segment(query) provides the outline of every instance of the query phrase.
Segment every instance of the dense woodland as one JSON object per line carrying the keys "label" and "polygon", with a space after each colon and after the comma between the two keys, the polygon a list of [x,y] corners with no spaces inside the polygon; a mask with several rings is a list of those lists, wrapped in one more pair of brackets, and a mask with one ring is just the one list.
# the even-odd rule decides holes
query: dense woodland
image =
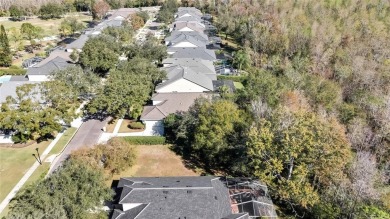
{"label": "dense woodland", "polygon": [[[232,54],[234,66],[243,71],[241,75],[230,78],[244,83],[244,88],[233,93],[221,88],[219,97],[198,100],[189,112],[168,116],[165,122],[168,138],[173,144],[176,151],[193,164],[204,168],[207,173],[255,177],[267,184],[274,202],[278,207],[278,215],[284,218],[390,218],[390,36],[390,2],[381,0],[340,0],[318,1],[301,0],[289,1],[241,1],[202,3],[198,1],[185,1],[184,5],[201,7],[203,11],[212,13],[220,35],[236,51]],[[69,70],[71,77],[61,77],[66,74],[57,73],[58,81],[42,85],[61,94],[70,92],[67,99],[56,95],[43,96],[50,104],[46,111],[51,110],[56,113],[37,114],[36,118],[42,118],[43,123],[34,123],[27,119],[0,123],[1,127],[27,134],[18,136],[24,140],[53,134],[47,131],[42,133],[24,132],[26,123],[38,131],[48,118],[51,125],[55,119],[44,115],[55,115],[68,121],[76,115],[69,115],[66,106],[73,106],[80,100],[92,99],[85,109],[88,114],[102,114],[117,117],[125,115],[139,116],[143,105],[147,102],[155,86],[165,76],[155,65],[166,56],[166,49],[151,38],[143,45],[131,44],[132,33],[126,25],[116,29],[107,29],[101,36],[88,40],[81,54],[73,54],[74,58],[84,68]],[[10,119],[15,114],[25,116],[34,111],[36,106],[27,99],[11,99],[1,109]],[[177,6],[174,1],[167,1],[161,9],[157,19],[166,23],[170,23]],[[104,86],[90,86],[98,77],[108,77]],[[82,75],[83,83],[75,83],[77,71]],[[26,107],[13,110],[9,107],[16,103]],[[120,56],[128,56],[128,61],[116,62]],[[65,85],[75,85],[73,91],[67,90]],[[27,88],[21,88],[18,92],[34,92]],[[58,126],[53,124],[55,132]]]}
{"label": "dense woodland", "polygon": [[[212,173],[223,171],[228,174],[258,177],[269,186],[274,201],[279,207],[279,215],[285,217],[318,218],[390,218],[390,204],[389,182],[390,172],[390,34],[390,5],[388,1],[373,0],[361,1],[312,1],[298,0],[294,1],[231,1],[227,3],[217,2],[215,9],[208,6],[205,10],[217,14],[215,21],[221,36],[231,45],[237,44],[239,50],[236,54],[235,64],[246,71],[245,75],[231,79],[243,81],[245,88],[233,95],[221,91],[222,100],[201,100],[187,113],[169,116],[165,121],[169,135],[179,153],[202,166]],[[188,4],[198,5],[196,1]]]}

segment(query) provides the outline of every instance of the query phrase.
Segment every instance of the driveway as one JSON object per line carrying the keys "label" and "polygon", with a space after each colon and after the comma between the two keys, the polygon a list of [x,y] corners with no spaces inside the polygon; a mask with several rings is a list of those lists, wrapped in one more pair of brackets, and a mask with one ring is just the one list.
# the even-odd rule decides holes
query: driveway
{"label": "driveway", "polygon": [[94,119],[92,119],[83,123],[73,138],[66,147],[64,151],[61,154],[61,155],[54,160],[51,166],[49,173],[50,174],[59,167],[62,163],[62,162],[68,158],[72,151],[77,150],[81,148],[84,148],[91,147],[98,143],[98,140],[103,132],[102,129],[106,124],[107,120],[102,121]]}

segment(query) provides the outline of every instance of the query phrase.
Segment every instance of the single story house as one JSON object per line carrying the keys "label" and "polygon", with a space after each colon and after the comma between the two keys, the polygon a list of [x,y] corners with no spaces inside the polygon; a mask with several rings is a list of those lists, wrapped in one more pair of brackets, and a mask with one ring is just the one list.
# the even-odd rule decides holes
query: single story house
{"label": "single story house", "polygon": [[189,58],[202,59],[212,61],[216,61],[216,56],[214,51],[201,47],[194,47],[190,48],[182,47],[171,47],[167,49],[168,55],[171,58]]}
{"label": "single story house", "polygon": [[38,67],[32,67],[27,69],[27,73],[26,74],[30,82],[31,81],[47,81],[49,80],[49,76],[51,75],[53,71],[60,70],[64,69],[70,66],[74,66],[74,64],[69,62],[69,61],[60,57],[57,57]]}
{"label": "single story house", "polygon": [[145,125],[145,131],[148,130],[148,135],[164,135],[164,129],[163,120],[170,114],[175,113],[186,112],[195,101],[197,99],[203,97],[209,97],[209,94],[203,93],[195,93],[157,93],[153,95],[152,100],[153,102],[151,106],[144,106],[143,112],[140,119]]}
{"label": "single story house", "polygon": [[176,14],[181,13],[191,13],[195,14],[199,16],[202,16],[203,14],[200,10],[194,7],[179,7],[178,9],[178,13]]}
{"label": "single story house", "polygon": [[81,36],[74,41],[69,44],[66,45],[65,50],[65,51],[70,53],[74,51],[72,50],[76,50],[80,52],[81,52],[86,42],[89,38],[89,35],[83,34]]}
{"label": "single story house", "polygon": [[277,218],[272,202],[268,197],[266,186],[260,184],[256,181],[240,178],[229,178],[214,176],[184,176],[180,177],[129,177],[121,178],[116,189],[118,193],[114,203],[114,210],[110,219],[133,219],[137,218],[148,219],[194,219],[242,219],[266,217],[269,218]]}
{"label": "single story house", "polygon": [[171,30],[174,31],[196,31],[202,33],[204,33],[205,27],[205,25],[199,22],[193,21],[177,21],[172,24],[172,26]]}
{"label": "single story house", "polygon": [[195,71],[188,67],[177,65],[176,65],[161,68],[167,72],[167,80],[164,80],[161,84],[157,85],[155,89],[156,93],[164,93],[179,92],[177,93],[186,92],[206,92],[213,91],[213,84],[212,80],[208,76],[204,74],[199,72],[195,72]]}
{"label": "single story house", "polygon": [[129,15],[135,14],[141,11],[140,10],[139,8],[121,8],[114,11],[111,11],[109,15],[107,16],[107,20],[123,20],[127,19]]}
{"label": "single story house", "polygon": [[169,47],[206,47],[206,43],[203,41],[201,41],[191,36],[182,34],[180,35],[175,35],[178,36],[172,39],[172,40],[168,42],[166,40],[166,45]]}
{"label": "single story house", "polygon": [[[14,76],[10,78],[12,79],[13,77],[13,80],[8,81],[1,84],[0,89],[0,105],[5,102],[6,102],[7,97],[9,96],[13,98],[17,98],[17,91],[16,93],[17,88],[23,85],[30,84],[37,84],[41,83],[38,81],[27,81],[23,76],[17,77],[14,78]],[[33,96],[39,99],[38,100],[39,102],[40,96],[40,95]],[[39,89],[34,92],[39,93]]]}
{"label": "single story house", "polygon": [[217,80],[217,78],[215,68],[212,61],[200,59],[184,58],[167,58],[162,61],[162,63],[165,67],[179,65],[185,67],[187,67],[196,72],[204,74],[213,80]]}
{"label": "single story house", "polygon": [[169,36],[165,38],[165,42],[166,44],[172,42],[173,42],[178,38],[182,36],[190,36],[194,38],[207,44],[209,43],[209,37],[205,34],[200,32],[194,31],[172,31]]}

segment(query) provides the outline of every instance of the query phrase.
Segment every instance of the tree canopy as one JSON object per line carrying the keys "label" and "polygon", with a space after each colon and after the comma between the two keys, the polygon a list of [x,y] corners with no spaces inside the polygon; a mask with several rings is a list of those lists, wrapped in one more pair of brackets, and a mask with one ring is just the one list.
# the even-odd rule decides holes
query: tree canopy
{"label": "tree canopy", "polygon": [[112,36],[101,35],[99,36],[90,38],[85,44],[79,58],[79,62],[85,67],[90,69],[96,72],[106,72],[115,66],[118,62],[119,57],[121,54],[122,49],[120,43],[115,40]]}
{"label": "tree canopy", "polygon": [[7,34],[3,25],[1,25],[0,28],[0,66],[4,66],[7,67],[11,65],[12,63],[12,56],[8,39]]}
{"label": "tree canopy", "polygon": [[114,192],[105,184],[104,178],[104,174],[101,168],[93,167],[88,165],[84,162],[74,159],[66,160],[62,167],[56,171],[47,178],[35,184],[30,185],[18,193],[11,205],[10,211],[6,217],[7,219],[28,218],[44,219],[45,218],[90,218],[92,213],[95,219],[99,213],[103,213],[101,209],[104,200],[110,200]]}
{"label": "tree canopy", "polygon": [[122,117],[125,115],[129,115],[136,119],[141,114],[143,106],[150,97],[150,95],[153,90],[156,83],[164,77],[164,73],[148,60],[143,58],[135,58],[128,61],[123,61],[119,63],[117,67],[111,70],[108,78],[103,89],[97,93],[96,97],[87,106],[87,110],[92,114],[104,114],[116,117]]}
{"label": "tree canopy", "polygon": [[64,36],[74,35],[76,31],[77,32],[83,30],[85,27],[85,25],[77,19],[74,17],[67,17],[63,19],[60,25],[60,26],[59,30],[61,35]]}

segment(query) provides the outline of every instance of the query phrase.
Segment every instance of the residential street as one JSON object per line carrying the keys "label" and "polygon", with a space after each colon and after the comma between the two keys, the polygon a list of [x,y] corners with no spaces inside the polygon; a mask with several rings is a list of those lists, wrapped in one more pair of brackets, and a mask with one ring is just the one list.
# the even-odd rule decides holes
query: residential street
{"label": "residential street", "polygon": [[105,125],[107,122],[107,120],[103,121],[98,120],[94,119],[92,119],[83,123],[73,138],[69,143],[65,149],[61,154],[61,155],[54,160],[50,169],[49,174],[50,174],[60,166],[64,160],[66,160],[72,151],[85,147],[90,147],[96,144],[97,144],[98,140],[103,132],[102,129]]}

